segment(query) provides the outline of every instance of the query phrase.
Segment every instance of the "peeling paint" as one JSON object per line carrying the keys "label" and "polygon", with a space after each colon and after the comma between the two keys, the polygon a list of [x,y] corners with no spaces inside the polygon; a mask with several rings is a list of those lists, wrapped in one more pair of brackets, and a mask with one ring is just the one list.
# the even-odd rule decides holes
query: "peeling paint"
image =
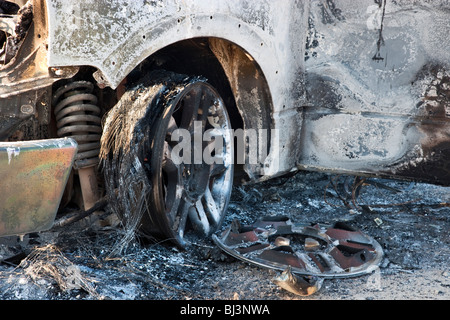
{"label": "peeling paint", "polygon": [[20,147],[9,147],[7,148],[6,148],[8,156],[8,164],[11,164],[11,161],[13,157],[15,157],[19,156],[20,152]]}

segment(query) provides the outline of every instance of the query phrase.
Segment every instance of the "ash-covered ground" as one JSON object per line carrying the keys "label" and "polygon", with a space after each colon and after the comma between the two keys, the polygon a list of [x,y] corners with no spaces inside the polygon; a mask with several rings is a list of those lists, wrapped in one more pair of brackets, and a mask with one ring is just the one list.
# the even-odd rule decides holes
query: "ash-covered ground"
{"label": "ash-covered ground", "polygon": [[301,172],[294,175],[277,178],[260,184],[235,187],[223,228],[228,227],[234,218],[245,224],[267,215],[285,215],[295,222],[332,224],[337,221],[344,221],[377,240],[383,248],[385,256],[378,270],[372,274],[346,279],[326,279],[318,292],[308,296],[298,296],[277,286],[272,280],[279,272],[247,264],[224,253],[209,239],[200,239],[188,234],[191,244],[182,252],[168,243],[145,243],[134,241],[119,255],[111,255],[112,250],[123,235],[120,226],[110,226],[91,228],[80,222],[61,228],[55,228],[39,234],[26,235],[22,240],[16,236],[1,239],[0,252],[2,262],[0,266],[0,298],[4,300],[148,300],[292,300],[297,299],[320,300],[371,300],[400,299],[446,300],[450,298],[450,281],[449,258],[450,195],[447,188],[423,184],[375,179],[365,179],[319,173]]}

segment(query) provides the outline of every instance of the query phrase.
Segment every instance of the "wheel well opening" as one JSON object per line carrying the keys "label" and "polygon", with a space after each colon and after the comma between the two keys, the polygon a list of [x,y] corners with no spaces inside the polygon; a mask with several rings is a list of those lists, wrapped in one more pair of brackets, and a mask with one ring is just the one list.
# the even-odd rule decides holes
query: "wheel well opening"
{"label": "wheel well opening", "polygon": [[[268,87],[265,78],[256,62],[240,47],[224,39],[202,37],[179,41],[157,51],[138,65],[127,77],[127,83],[133,84],[145,74],[157,69],[163,69],[182,74],[204,76],[210,84],[214,86],[224,100],[234,130],[239,129],[271,129],[271,116],[272,104]],[[235,181],[242,181],[253,180],[260,164],[255,165],[241,164],[235,161]],[[267,154],[270,147],[270,137],[267,146]]]}
{"label": "wheel well opening", "polygon": [[177,73],[189,75],[196,75],[205,77],[218,91],[226,104],[232,120],[233,128],[242,128],[243,124],[242,119],[238,111],[234,97],[226,75],[221,65],[209,47],[207,38],[196,38],[177,42],[169,46],[159,50],[146,59],[131,72],[127,81],[132,83],[138,80],[144,74],[156,69],[165,69]]}

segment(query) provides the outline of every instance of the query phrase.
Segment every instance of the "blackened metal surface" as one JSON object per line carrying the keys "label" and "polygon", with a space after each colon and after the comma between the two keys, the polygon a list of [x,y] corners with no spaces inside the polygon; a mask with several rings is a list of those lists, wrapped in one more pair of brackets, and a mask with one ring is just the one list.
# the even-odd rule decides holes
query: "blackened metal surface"
{"label": "blackened metal surface", "polygon": [[32,90],[18,95],[14,95],[8,98],[0,99],[0,107],[1,111],[0,118],[0,141],[6,141],[33,140],[49,138],[48,126],[50,123],[50,112],[51,104],[50,99],[51,91],[50,87],[37,90]]}
{"label": "blackened metal surface", "polygon": [[400,161],[392,165],[387,172],[399,176],[441,185],[450,185],[450,72],[439,65],[425,65],[414,80],[418,83],[411,86],[423,86],[423,95],[416,107],[417,111],[417,115],[411,124],[416,127],[421,137],[419,143],[420,148],[411,151],[409,155]]}

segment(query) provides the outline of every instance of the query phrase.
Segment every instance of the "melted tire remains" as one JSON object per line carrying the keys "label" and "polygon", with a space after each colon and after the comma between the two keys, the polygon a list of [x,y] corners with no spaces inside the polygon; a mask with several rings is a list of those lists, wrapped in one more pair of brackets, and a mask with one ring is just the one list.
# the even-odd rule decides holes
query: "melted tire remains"
{"label": "melted tire remains", "polygon": [[[202,236],[209,236],[221,225],[231,194],[233,179],[233,153],[230,120],[223,101],[215,89],[202,78],[186,76],[163,71],[155,71],[144,78],[138,86],[127,91],[118,103],[107,115],[102,140],[101,155],[107,191],[112,209],[122,220],[130,238],[135,231],[158,238],[169,239],[181,248],[186,245],[185,234],[187,230],[193,229]],[[204,155],[212,150],[213,161],[205,161]],[[214,143],[221,141],[219,152]],[[188,142],[184,141],[187,137],[192,139]],[[179,148],[182,141],[184,148]]]}

